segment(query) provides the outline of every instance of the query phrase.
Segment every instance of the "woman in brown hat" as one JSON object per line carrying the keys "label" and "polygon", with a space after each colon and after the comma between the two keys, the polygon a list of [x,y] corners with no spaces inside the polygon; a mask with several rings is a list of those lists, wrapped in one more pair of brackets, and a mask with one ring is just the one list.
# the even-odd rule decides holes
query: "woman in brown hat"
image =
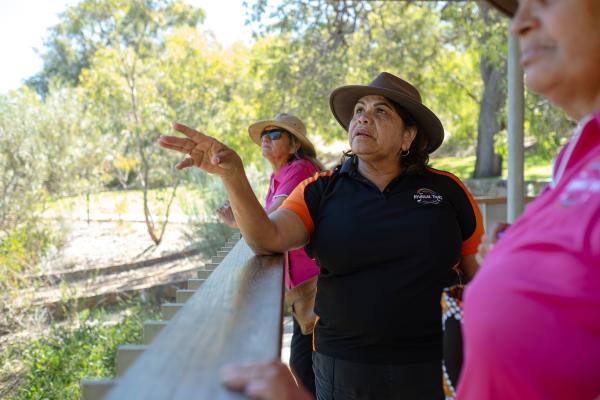
{"label": "woman in brown hat", "polygon": [[[428,157],[443,141],[444,132],[438,117],[422,103],[418,89],[390,73],[383,73],[367,86],[344,86],[331,93],[330,104],[334,116],[347,131],[351,149],[346,160],[332,171],[323,172],[301,183],[274,213],[268,215],[263,211],[251,190],[237,154],[216,140],[184,126],[175,125],[187,138],[161,137],[160,145],[191,155],[178,164],[178,168],[196,166],[221,177],[228,192],[235,218],[248,244],[260,255],[306,246],[309,255],[317,260],[320,270],[315,310],[319,318],[315,327],[313,359],[318,399],[342,398],[347,399],[443,399],[441,369],[442,339],[440,297],[443,288],[457,278],[453,268],[461,267],[468,277],[478,268],[474,257],[482,231],[481,217],[472,197],[462,183],[451,174],[427,167]],[[251,391],[257,386],[236,386],[235,376],[231,376],[236,387]]]}
{"label": "woman in brown hat", "polygon": [[[304,123],[298,117],[284,113],[279,113],[273,119],[258,121],[248,128],[251,139],[261,147],[262,153],[271,166],[272,172],[264,207],[268,215],[276,210],[298,184],[324,168],[316,158],[314,146],[307,137]],[[313,311],[317,277],[319,270],[315,262],[307,256],[303,248],[287,252],[285,260],[285,273],[286,301],[293,310],[293,333],[290,346],[290,366],[296,377],[311,393],[315,393],[314,375],[312,364],[312,332],[315,321],[315,315]],[[237,227],[231,206],[227,203],[216,211],[223,222],[232,227]]]}
{"label": "woman in brown hat", "polygon": [[511,17],[510,29],[519,39],[526,83],[529,89],[546,97],[578,122],[577,132],[556,158],[551,184],[524,212],[493,246],[491,238],[480,249],[485,257],[481,271],[467,289],[464,305],[465,362],[461,375],[457,397],[462,400],[573,399],[597,399],[600,394],[600,27],[600,0],[493,0],[493,4]]}

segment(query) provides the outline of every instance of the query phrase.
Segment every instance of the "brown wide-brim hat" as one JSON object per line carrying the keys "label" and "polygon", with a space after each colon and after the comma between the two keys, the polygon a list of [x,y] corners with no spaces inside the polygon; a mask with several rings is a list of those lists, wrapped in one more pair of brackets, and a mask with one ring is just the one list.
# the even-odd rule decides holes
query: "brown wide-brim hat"
{"label": "brown wide-brim hat", "polygon": [[330,105],[332,113],[347,132],[354,113],[354,108],[358,100],[365,96],[372,95],[381,95],[394,102],[404,109],[415,119],[418,129],[418,134],[427,136],[428,142],[427,153],[435,151],[442,143],[444,138],[444,131],[441,121],[433,112],[422,103],[419,91],[409,83],[387,72],[382,72],[367,86],[354,85],[338,87],[330,94]]}
{"label": "brown wide-brim hat", "polygon": [[316,152],[314,147],[306,135],[306,129],[304,123],[298,118],[292,115],[284,113],[278,113],[273,120],[264,120],[258,121],[249,126],[248,130],[251,138],[257,145],[261,146],[261,134],[267,126],[273,126],[281,128],[285,130],[296,137],[300,143],[305,153],[309,156],[316,157]]}
{"label": "brown wide-brim hat", "polygon": [[518,8],[518,0],[487,0],[487,2],[509,17],[513,17],[516,12]]}

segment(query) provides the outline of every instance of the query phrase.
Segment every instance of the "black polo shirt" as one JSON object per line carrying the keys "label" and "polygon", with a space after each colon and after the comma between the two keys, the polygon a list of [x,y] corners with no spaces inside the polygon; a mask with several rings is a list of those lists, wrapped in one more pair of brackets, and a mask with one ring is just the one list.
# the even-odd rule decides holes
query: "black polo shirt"
{"label": "black polo shirt", "polygon": [[337,170],[320,173],[302,182],[281,206],[294,212],[302,219],[310,235],[306,250],[317,262],[320,268],[315,311],[319,318],[315,331],[315,350],[326,355],[356,362],[383,364],[407,364],[442,359],[442,331],[440,297],[442,288],[454,282],[456,275],[451,268],[459,262],[461,255],[475,254],[483,230],[479,210],[467,189],[454,175],[429,168],[417,173],[404,173],[395,179],[382,191],[358,172],[356,158],[350,158]]}

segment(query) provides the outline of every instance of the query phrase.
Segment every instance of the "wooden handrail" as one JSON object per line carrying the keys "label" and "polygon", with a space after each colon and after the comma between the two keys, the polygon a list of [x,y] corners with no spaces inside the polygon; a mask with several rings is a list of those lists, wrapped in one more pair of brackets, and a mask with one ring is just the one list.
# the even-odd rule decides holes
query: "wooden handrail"
{"label": "wooden handrail", "polygon": [[[507,202],[507,197],[505,196],[492,197],[490,196],[479,196],[474,198],[477,203],[480,204],[506,204]],[[525,198],[525,202],[527,203],[535,199],[535,197],[529,196]]]}
{"label": "wooden handrail", "polygon": [[231,363],[277,359],[281,351],[283,286],[283,258],[279,256],[255,256],[242,238],[206,281],[154,340],[148,348],[126,372],[106,398],[112,400],[129,399],[240,399],[239,395],[226,390],[220,383],[219,371],[222,366]]}

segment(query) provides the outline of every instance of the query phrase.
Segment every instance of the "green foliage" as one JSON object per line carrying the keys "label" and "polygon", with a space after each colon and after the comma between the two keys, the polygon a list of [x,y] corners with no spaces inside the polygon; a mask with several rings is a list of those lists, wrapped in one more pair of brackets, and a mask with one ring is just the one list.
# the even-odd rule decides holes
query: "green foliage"
{"label": "green foliage", "polygon": [[119,314],[106,314],[108,310],[98,309],[93,312],[83,311],[74,325],[54,325],[47,336],[10,348],[0,357],[3,367],[10,363],[20,363],[23,371],[22,384],[10,400],[33,399],[79,399],[79,381],[85,377],[115,377],[115,356],[118,345],[126,343],[140,343],[142,339],[143,320],[157,318],[155,313],[145,310],[138,303],[125,303]]}
{"label": "green foliage", "polygon": [[[431,160],[431,167],[450,172],[457,176],[462,180],[471,179],[475,164],[475,156],[468,156],[464,157],[436,157]],[[552,160],[547,156],[534,153],[530,153],[525,156],[524,176],[526,180],[549,180],[551,176],[552,164]],[[503,165],[502,177],[506,180],[507,172],[507,165],[505,161]]]}
{"label": "green foliage", "polygon": [[[480,61],[483,57],[502,69],[506,52],[506,21],[492,12],[485,14],[476,3],[301,0],[255,0],[248,5],[252,20],[259,23],[255,43],[249,47],[238,44],[225,50],[199,28],[204,13],[178,0],[86,0],[67,9],[46,40],[42,78],[44,99],[25,87],[0,98],[0,231],[5,233],[35,219],[46,207],[47,199],[69,193],[94,192],[103,187],[142,188],[173,187],[181,181],[198,183],[171,167],[185,156],[158,148],[156,140],[160,134],[173,134],[171,123],[178,120],[220,139],[239,152],[246,165],[260,171],[267,170],[257,147],[248,139],[247,128],[254,120],[270,118],[280,111],[294,112],[306,122],[309,134],[327,143],[346,136],[329,111],[328,98],[331,89],[344,84],[367,83],[384,69],[414,82],[421,90],[425,103],[440,116],[446,131],[446,141],[436,156],[474,155],[483,85],[480,75]],[[572,124],[548,102],[528,93],[526,99],[526,141],[532,154],[552,154],[565,141]],[[506,153],[504,120],[501,115],[495,150]],[[165,209],[152,205],[152,212]]]}
{"label": "green foliage", "polygon": [[[501,71],[505,70],[507,47],[507,20],[483,3],[438,1],[434,2],[402,2],[380,1],[361,2],[318,0],[283,0],[274,4],[266,0],[249,1],[250,19],[261,24],[256,33],[261,38],[254,47],[259,52],[266,45],[266,56],[257,56],[261,61],[257,70],[260,75],[271,79],[261,92],[272,103],[274,98],[286,107],[294,107],[294,101],[300,103],[301,116],[313,124],[315,133],[326,138],[341,138],[345,134],[332,120],[327,103],[329,91],[341,84],[366,84],[380,71],[389,71],[414,83],[421,91],[425,104],[440,116],[446,131],[446,141],[439,151],[440,155],[473,155],[476,147],[480,104],[483,94],[482,71],[493,67]],[[562,143],[570,125],[561,112],[553,108],[546,101],[527,94],[527,135],[538,144],[535,152],[555,154],[558,144]],[[499,117],[501,130],[506,125],[504,111],[501,106]]]}
{"label": "green foliage", "polygon": [[214,211],[223,204],[227,199],[227,195],[219,179],[198,171],[189,171],[190,178],[198,189],[198,195],[196,199],[192,199],[183,203],[183,209],[190,220],[186,234],[188,238],[193,244],[195,248],[199,249],[205,257],[210,257],[215,255],[217,251],[223,244],[236,230],[220,222]]}
{"label": "green foliage", "polygon": [[45,44],[46,50],[42,55],[44,66],[40,73],[29,79],[29,84],[41,94],[48,94],[50,80],[55,79],[62,84],[77,85],[82,71],[90,66],[97,51],[106,48],[135,47],[144,52],[161,45],[161,36],[175,26],[185,25],[194,26],[204,19],[203,10],[195,9],[180,0],[85,0],[67,9],[62,15],[60,23],[50,29]]}
{"label": "green foliage", "polygon": [[0,178],[0,232],[9,230],[31,220],[43,210],[49,196],[59,195],[93,185],[95,181],[92,177],[98,175],[103,144],[89,127],[86,108],[87,104],[78,89],[56,89],[42,103],[31,90],[24,88],[8,96],[0,96],[0,170],[4,171]]}
{"label": "green foliage", "polygon": [[[182,211],[188,216],[190,222],[186,235],[195,248],[199,249],[207,257],[215,256],[216,252],[223,244],[237,229],[231,228],[220,222],[215,210],[227,200],[227,195],[220,179],[196,170],[191,170],[187,173],[196,190],[194,194],[181,200]],[[267,191],[269,182],[268,177],[254,168],[250,167],[246,171],[251,184],[261,204]]]}
{"label": "green foliage", "polygon": [[6,293],[9,290],[21,287],[25,284],[32,284],[29,281],[23,282],[23,271],[31,271],[38,263],[41,257],[55,240],[51,230],[42,226],[33,226],[23,225],[8,232],[5,236],[0,238],[0,264],[2,268],[0,271],[0,290]]}

